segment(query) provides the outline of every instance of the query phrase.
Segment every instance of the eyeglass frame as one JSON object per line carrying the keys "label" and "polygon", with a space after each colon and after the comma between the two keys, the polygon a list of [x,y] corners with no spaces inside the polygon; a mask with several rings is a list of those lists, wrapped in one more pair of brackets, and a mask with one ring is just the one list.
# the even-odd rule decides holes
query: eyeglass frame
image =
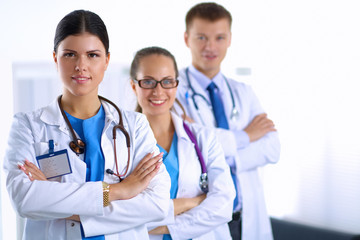
{"label": "eyeglass frame", "polygon": [[[155,89],[160,82],[161,87],[165,89],[169,89],[176,88],[178,86],[179,82],[179,80],[177,79],[164,79],[159,81],[155,79],[151,79],[153,78],[149,79],[143,79],[137,80],[139,79],[133,79],[135,83],[136,82],[139,86],[140,88],[147,89]],[[145,88],[141,86],[140,82],[145,80],[150,81],[148,80],[154,81],[156,82],[154,87],[150,88]],[[176,84],[174,87],[172,87],[168,88],[163,86],[162,82],[166,80],[175,80]]]}

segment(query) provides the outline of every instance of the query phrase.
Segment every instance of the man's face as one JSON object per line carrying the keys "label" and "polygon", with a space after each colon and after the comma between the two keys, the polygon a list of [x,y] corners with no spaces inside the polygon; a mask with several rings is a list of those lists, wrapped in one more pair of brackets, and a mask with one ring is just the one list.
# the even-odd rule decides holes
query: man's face
{"label": "man's face", "polygon": [[222,61],[226,55],[227,50],[230,45],[231,41],[231,34],[229,20],[225,18],[220,19],[215,21],[211,21],[200,18],[195,18],[187,31],[184,36],[186,45],[190,48],[192,55],[192,63],[194,67],[204,74],[210,78],[213,78],[220,70],[220,66]]}

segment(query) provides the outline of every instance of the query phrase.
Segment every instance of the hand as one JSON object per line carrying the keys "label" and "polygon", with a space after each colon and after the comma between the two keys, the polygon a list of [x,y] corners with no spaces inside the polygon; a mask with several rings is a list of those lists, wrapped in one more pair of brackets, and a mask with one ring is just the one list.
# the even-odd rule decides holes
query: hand
{"label": "hand", "polygon": [[149,230],[149,234],[158,235],[168,234],[170,233],[167,227],[168,226],[160,226],[156,228],[150,231]]}
{"label": "hand", "polygon": [[250,143],[257,140],[261,138],[269,132],[273,131],[277,131],[275,130],[273,121],[267,118],[267,114],[263,113],[256,116],[249,124],[244,130],[248,135],[250,139]]}
{"label": "hand", "polygon": [[65,219],[70,220],[80,222],[80,218],[79,215],[72,215],[72,216]]}
{"label": "hand", "polygon": [[200,205],[202,201],[206,198],[206,194],[201,194],[201,195],[191,198],[179,198],[173,199],[174,205],[174,214],[175,216],[183,213],[190,210],[191,209]]}
{"label": "hand", "polygon": [[154,176],[157,174],[162,163],[162,161],[159,162],[163,155],[163,152],[153,158],[153,153],[149,153],[143,158],[130,175],[125,178],[124,180],[119,183],[113,184],[110,185],[109,199],[110,201],[117,200],[121,200],[130,199],[136,196],[144,190],[148,185]]}
{"label": "hand", "polygon": [[43,173],[37,166],[26,159],[25,160],[24,164],[18,163],[18,168],[24,172],[28,177],[31,181],[38,180],[43,181],[47,181],[47,179]]}

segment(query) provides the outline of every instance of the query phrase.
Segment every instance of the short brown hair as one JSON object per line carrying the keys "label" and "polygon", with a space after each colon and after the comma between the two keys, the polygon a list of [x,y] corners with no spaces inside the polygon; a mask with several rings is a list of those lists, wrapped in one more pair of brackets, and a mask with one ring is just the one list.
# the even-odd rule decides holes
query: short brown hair
{"label": "short brown hair", "polygon": [[229,20],[230,27],[231,27],[232,21],[232,17],[229,11],[228,11],[222,6],[216,3],[212,2],[206,2],[204,3],[200,3],[192,7],[188,12],[186,16],[185,23],[186,21],[186,30],[187,32],[195,18],[199,18],[211,21],[212,22],[225,18]]}

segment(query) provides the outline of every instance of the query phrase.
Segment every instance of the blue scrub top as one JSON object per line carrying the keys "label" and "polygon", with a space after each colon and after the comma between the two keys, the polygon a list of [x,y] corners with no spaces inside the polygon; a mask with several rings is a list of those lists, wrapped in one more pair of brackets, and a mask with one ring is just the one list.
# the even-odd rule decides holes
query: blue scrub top
{"label": "blue scrub top", "polygon": [[[85,143],[85,153],[84,157],[87,168],[86,175],[86,181],[103,181],[104,175],[105,161],[103,153],[101,147],[101,136],[104,128],[105,122],[105,112],[102,105],[96,115],[90,118],[85,120],[76,118],[65,112],[69,120],[71,125],[76,132]],[[103,240],[106,238],[103,235],[85,238],[82,227],[81,229],[82,235],[82,239]]]}
{"label": "blue scrub top", "polygon": [[[172,199],[176,198],[178,187],[179,167],[178,155],[177,146],[177,142],[178,140],[176,132],[175,132],[173,137],[171,146],[169,152],[169,153],[159,145],[157,144],[158,148],[159,146],[160,152],[164,153],[163,157],[163,161],[170,176],[171,180],[170,198]],[[163,236],[163,240],[170,240],[172,239],[170,235],[171,234],[166,234],[164,235]]]}

